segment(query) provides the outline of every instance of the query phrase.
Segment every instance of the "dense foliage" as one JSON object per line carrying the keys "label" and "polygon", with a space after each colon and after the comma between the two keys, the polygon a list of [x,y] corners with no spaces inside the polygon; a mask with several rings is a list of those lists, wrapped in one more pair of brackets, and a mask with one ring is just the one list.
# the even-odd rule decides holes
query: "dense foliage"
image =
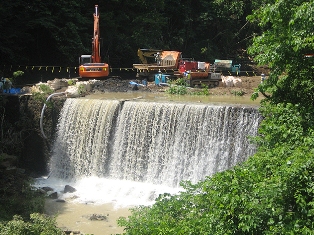
{"label": "dense foliage", "polygon": [[[160,0],[156,1],[144,0],[111,0],[103,1],[98,1],[100,16],[100,32],[102,40],[101,51],[103,60],[114,67],[131,67],[133,63],[138,63],[137,48],[150,48],[174,50],[179,50],[183,52],[184,57],[192,57],[196,59],[210,61],[216,58],[224,58],[233,59],[243,54],[252,35],[254,27],[247,23],[246,16],[251,13],[254,8],[254,1],[206,0],[193,1],[189,0],[178,1],[170,0]],[[63,66],[78,66],[78,57],[82,54],[91,54],[91,40],[93,32],[93,21],[94,3],[86,0],[57,1],[41,1],[37,0],[25,3],[21,0],[14,1],[3,1],[0,5],[0,69],[5,65],[26,65],[31,66],[35,65],[42,66],[54,65]]]}
{"label": "dense foliage", "polygon": [[30,220],[28,221],[19,216],[14,216],[13,220],[10,221],[6,223],[0,223],[0,235],[10,235],[14,234],[19,235],[19,234],[28,235],[52,235],[50,234],[59,235],[63,235],[65,234],[61,229],[56,227],[56,224],[55,219],[41,214],[35,213],[34,213],[30,215]]}
{"label": "dense foliage", "polygon": [[271,73],[268,79],[259,88],[267,97],[266,101],[274,104],[279,103],[288,103],[299,104],[307,108],[313,105],[314,100],[313,67],[314,57],[307,57],[304,55],[314,54],[314,36],[313,1],[275,1],[275,3],[265,5],[261,10],[256,10],[255,14],[249,18],[253,21],[256,20],[263,29],[264,33],[261,36],[254,38],[253,46],[249,48],[250,53],[254,55],[257,62],[261,64],[267,64],[271,69]]}
{"label": "dense foliage", "polygon": [[[10,220],[13,216],[17,214],[25,218],[29,217],[29,214],[35,212],[42,213],[44,208],[44,195],[37,192],[31,186],[31,181],[26,175],[14,170],[15,169],[7,170],[2,170],[1,168],[0,173],[0,222]],[[5,154],[0,154],[0,164],[1,164],[8,159],[4,159]]]}
{"label": "dense foliage", "polygon": [[260,86],[256,94],[260,93],[265,95],[260,110],[264,118],[259,130],[259,136],[254,140],[258,146],[258,152],[247,161],[227,171],[216,174],[194,185],[183,181],[182,186],[186,190],[178,195],[163,194],[159,197],[154,205],[150,207],[140,207],[132,209],[132,215],[127,218],[120,218],[119,224],[126,227],[125,234],[273,234],[314,234],[314,129],[313,90],[314,82],[313,78],[314,66],[313,57],[303,56],[314,52],[314,30],[313,26],[314,2],[303,0],[272,0],[265,3],[248,18],[254,20],[262,27],[263,33],[255,38],[250,50],[260,64],[270,66],[271,73],[268,79]]}

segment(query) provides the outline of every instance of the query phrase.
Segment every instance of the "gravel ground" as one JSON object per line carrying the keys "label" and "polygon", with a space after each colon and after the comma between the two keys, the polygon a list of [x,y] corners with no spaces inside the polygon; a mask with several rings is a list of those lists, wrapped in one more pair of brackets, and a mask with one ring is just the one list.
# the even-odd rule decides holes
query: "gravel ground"
{"label": "gravel ground", "polygon": [[[153,82],[148,82],[147,86],[143,86],[139,85],[140,86],[131,85],[130,82],[134,82],[138,84],[142,84],[140,80],[123,80],[118,77],[113,77],[103,80],[98,80],[95,82],[91,93],[102,92],[130,92],[135,90],[139,90],[145,92],[166,92],[166,90],[170,88],[167,86],[158,86]],[[209,89],[210,95],[234,95],[234,92],[243,92],[245,96],[251,96],[253,93],[255,88],[257,88],[261,81],[259,76],[249,77],[243,76],[239,77],[242,81],[242,85],[239,87],[224,87],[222,83],[217,87]],[[191,90],[196,91],[201,90],[198,88],[190,88]]]}

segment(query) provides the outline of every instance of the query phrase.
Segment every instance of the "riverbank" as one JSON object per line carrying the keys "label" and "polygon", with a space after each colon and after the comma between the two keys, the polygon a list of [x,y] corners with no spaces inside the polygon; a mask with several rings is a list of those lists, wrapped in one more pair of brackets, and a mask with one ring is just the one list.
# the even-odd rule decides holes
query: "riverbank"
{"label": "riverbank", "polygon": [[[135,80],[122,80],[118,78],[110,78],[105,80],[100,80],[95,82],[90,93],[119,92],[127,92],[136,90],[144,92],[151,92],[156,93],[161,92],[161,93],[165,92],[170,88],[167,85],[163,86],[156,85],[155,82],[148,82],[146,86],[138,85],[138,86],[129,84],[133,82],[141,85],[141,81]],[[208,88],[209,95],[218,96],[233,96],[236,94],[241,94],[241,96],[248,96],[250,97],[258,86],[260,84],[261,80],[260,76],[242,76],[237,78],[241,79],[241,83],[236,86],[227,86],[220,82],[219,86],[212,88]],[[196,92],[201,90],[201,88],[189,88],[191,91]]]}

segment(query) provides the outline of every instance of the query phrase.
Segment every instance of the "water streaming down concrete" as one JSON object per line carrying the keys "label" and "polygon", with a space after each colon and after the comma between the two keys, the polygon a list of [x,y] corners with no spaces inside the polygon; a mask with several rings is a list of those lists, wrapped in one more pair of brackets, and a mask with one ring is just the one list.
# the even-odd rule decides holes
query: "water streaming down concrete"
{"label": "water streaming down concrete", "polygon": [[50,165],[53,177],[68,179],[75,179],[90,176],[94,176],[117,180],[124,180],[178,187],[181,180],[189,180],[194,183],[216,172],[225,170],[245,160],[255,152],[255,146],[249,143],[247,136],[255,136],[261,117],[257,110],[253,108],[207,105],[209,104],[189,104],[162,102],[128,101],[88,99],[67,99],[64,105],[59,122],[57,137],[55,141],[53,154]]}
{"label": "water streaming down concrete", "polygon": [[111,154],[110,150],[113,140],[111,135],[113,130],[115,120],[121,103],[115,100],[106,101],[102,100],[76,99],[67,99],[61,112],[58,127],[57,137],[54,143],[50,167],[53,176],[63,179],[69,179],[77,178],[81,176],[104,176],[106,173],[106,164]]}
{"label": "water streaming down concrete", "polygon": [[[177,193],[182,190],[179,186],[180,181],[189,180],[194,183],[216,172],[225,170],[245,160],[255,152],[255,146],[249,143],[248,136],[256,136],[261,117],[256,108],[223,105],[219,105],[184,102],[127,100],[127,101],[94,98],[74,99],[68,98],[65,103],[60,115],[57,132],[50,163],[51,174],[48,179],[44,178],[38,179],[35,186],[49,186],[59,193],[59,198],[70,203],[62,204],[52,201],[47,201],[47,214],[58,214],[57,221],[59,227],[99,235],[122,233],[124,228],[117,228],[115,220],[120,216],[128,216],[131,212],[126,212],[126,208],[138,205],[151,205],[160,193]],[[95,214],[109,214],[108,222],[87,220],[88,215]],[[73,193],[63,193],[63,188],[67,183],[78,190]]]}

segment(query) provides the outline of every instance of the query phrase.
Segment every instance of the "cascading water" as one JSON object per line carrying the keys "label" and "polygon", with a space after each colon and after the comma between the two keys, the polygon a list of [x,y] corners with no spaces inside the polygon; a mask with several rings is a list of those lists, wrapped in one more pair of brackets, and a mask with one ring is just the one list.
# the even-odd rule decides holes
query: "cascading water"
{"label": "cascading water", "polygon": [[178,187],[181,180],[189,180],[194,183],[213,173],[227,169],[244,160],[254,152],[254,146],[247,141],[247,135],[255,136],[259,119],[258,113],[254,109],[200,105],[192,105],[169,103],[143,102],[126,102],[119,116],[115,132],[114,150],[108,175],[113,178],[147,182],[157,184],[165,184],[172,187]]}
{"label": "cascading water", "polygon": [[74,178],[82,176],[103,176],[106,172],[106,160],[111,156],[110,147],[112,144],[112,138],[111,134],[114,127],[114,121],[121,102],[112,100],[108,101],[92,99],[67,99],[61,112],[58,127],[57,137],[54,144],[50,167],[53,176],[60,178]]}
{"label": "cascading water", "polygon": [[[153,200],[159,193],[179,188],[180,181],[188,180],[194,183],[217,172],[225,170],[245,160],[255,152],[255,146],[248,141],[248,136],[256,136],[261,117],[257,110],[253,108],[207,105],[209,104],[189,104],[162,102],[128,101],[85,99],[67,99],[61,113],[50,165],[52,179],[64,179],[79,182],[74,187],[84,187],[89,193],[95,186],[98,190],[103,189],[105,195],[113,194],[113,198],[107,200],[118,200],[119,196],[124,199],[127,194],[140,199],[138,203],[142,203],[146,200]],[[96,201],[104,197],[99,190],[91,200]],[[90,200],[87,194],[85,200]],[[99,197],[95,197],[98,192]]]}

